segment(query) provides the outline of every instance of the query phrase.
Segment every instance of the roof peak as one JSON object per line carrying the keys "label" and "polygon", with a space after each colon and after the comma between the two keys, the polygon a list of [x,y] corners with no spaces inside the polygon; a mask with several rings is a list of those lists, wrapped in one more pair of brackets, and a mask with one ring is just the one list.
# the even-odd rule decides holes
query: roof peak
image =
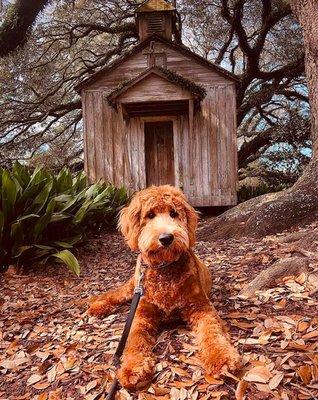
{"label": "roof peak", "polygon": [[207,94],[205,88],[188,79],[172,70],[158,66],[152,66],[143,71],[132,78],[127,80],[123,82],[110,92],[107,96],[108,103],[114,107],[116,107],[116,99],[130,88],[134,86],[149,76],[153,74],[160,77],[165,79],[175,85],[177,85],[190,92],[198,99],[202,101]]}
{"label": "roof peak", "polygon": [[79,92],[85,87],[96,81],[101,75],[117,66],[127,58],[132,55],[141,50],[145,47],[148,46],[151,41],[157,41],[163,43],[168,46],[170,46],[192,57],[202,64],[204,64],[208,67],[213,69],[218,72],[222,75],[233,81],[238,82],[239,78],[229,71],[210,61],[197,54],[184,45],[172,42],[167,40],[160,36],[156,34],[152,34],[142,42],[138,43],[134,46],[128,51],[121,56],[116,59],[111,63],[88,77],[80,82],[75,86],[75,90]]}
{"label": "roof peak", "polygon": [[144,12],[163,11],[174,11],[176,8],[171,4],[164,0],[149,0],[139,6],[136,11],[137,13]]}

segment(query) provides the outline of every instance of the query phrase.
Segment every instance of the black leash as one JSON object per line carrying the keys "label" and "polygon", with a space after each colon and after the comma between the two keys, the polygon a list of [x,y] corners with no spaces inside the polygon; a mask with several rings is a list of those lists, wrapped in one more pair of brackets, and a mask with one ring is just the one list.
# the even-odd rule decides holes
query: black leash
{"label": "black leash", "polygon": [[[122,355],[130,332],[133,321],[140,299],[143,295],[143,281],[144,275],[143,271],[140,271],[137,283],[132,301],[129,312],[121,338],[113,358],[113,365],[118,369],[120,365],[120,359]],[[119,383],[117,378],[115,378],[112,383],[107,396],[105,400],[114,400],[118,387],[118,383]]]}

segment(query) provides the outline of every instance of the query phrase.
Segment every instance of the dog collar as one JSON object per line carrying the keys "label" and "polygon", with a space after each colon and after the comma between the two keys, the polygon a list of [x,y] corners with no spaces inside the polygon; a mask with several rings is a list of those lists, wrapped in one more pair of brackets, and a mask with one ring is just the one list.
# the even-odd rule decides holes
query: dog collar
{"label": "dog collar", "polygon": [[144,262],[142,256],[140,257],[141,259],[141,267],[145,269],[150,268],[152,268],[158,270],[163,269],[170,266],[171,265],[180,261],[186,254],[181,254],[181,256],[176,260],[172,261],[168,263],[163,262],[159,264],[155,265],[148,264]]}
{"label": "dog collar", "polygon": [[162,269],[167,267],[174,263],[176,261],[169,262],[171,263],[166,263],[162,262],[162,263],[155,265],[145,263],[142,259],[141,263],[141,267],[145,269],[153,268],[154,269]]}

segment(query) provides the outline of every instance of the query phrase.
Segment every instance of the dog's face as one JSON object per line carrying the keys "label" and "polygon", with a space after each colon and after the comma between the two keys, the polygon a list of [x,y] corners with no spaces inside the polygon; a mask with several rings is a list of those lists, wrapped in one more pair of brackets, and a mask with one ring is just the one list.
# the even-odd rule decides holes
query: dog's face
{"label": "dog's face", "polygon": [[129,206],[123,209],[121,213],[119,225],[122,233],[126,239],[128,244],[132,250],[139,250],[147,259],[151,265],[157,265],[163,262],[168,263],[179,259],[180,255],[193,246],[195,242],[195,232],[197,225],[197,215],[195,211],[188,203],[180,190],[171,186],[151,187],[141,191],[134,196]]}

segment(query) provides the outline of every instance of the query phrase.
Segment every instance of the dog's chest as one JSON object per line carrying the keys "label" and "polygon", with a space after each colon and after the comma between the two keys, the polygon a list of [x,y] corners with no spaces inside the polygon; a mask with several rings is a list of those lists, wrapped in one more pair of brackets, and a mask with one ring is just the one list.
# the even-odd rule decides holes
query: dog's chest
{"label": "dog's chest", "polygon": [[155,305],[166,313],[169,314],[175,310],[182,307],[185,302],[185,296],[188,283],[192,275],[189,271],[182,271],[182,273],[162,273],[155,271],[148,271],[145,278],[145,296],[146,300]]}

